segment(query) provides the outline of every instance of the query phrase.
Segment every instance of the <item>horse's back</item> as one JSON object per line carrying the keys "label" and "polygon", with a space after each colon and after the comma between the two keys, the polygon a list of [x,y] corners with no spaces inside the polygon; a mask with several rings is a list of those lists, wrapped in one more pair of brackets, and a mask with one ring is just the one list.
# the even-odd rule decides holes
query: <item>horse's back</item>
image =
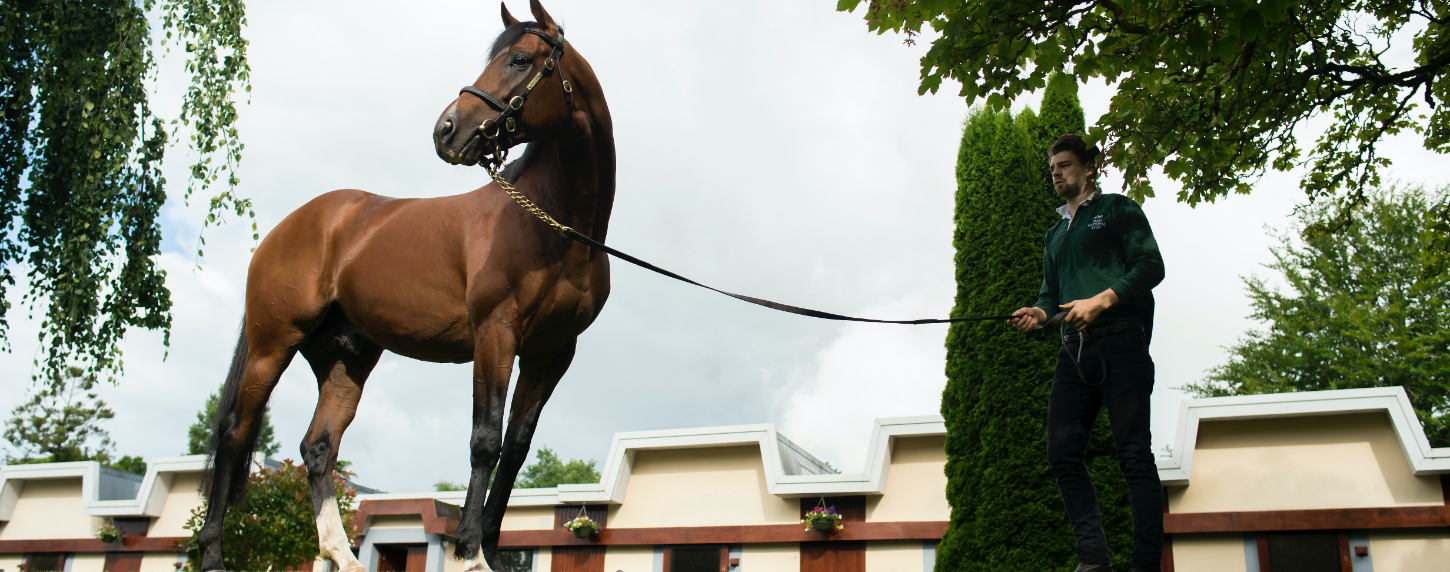
{"label": "horse's back", "polygon": [[[426,199],[397,199],[351,189],[328,192],[306,203],[283,220],[258,247],[248,276],[248,314],[271,313],[305,331],[320,320],[335,304],[368,338],[397,353],[434,361],[466,361],[472,355],[454,355],[471,343],[463,297],[462,230],[466,200],[461,196]],[[421,339],[441,342],[446,348],[428,349],[411,341]]]}

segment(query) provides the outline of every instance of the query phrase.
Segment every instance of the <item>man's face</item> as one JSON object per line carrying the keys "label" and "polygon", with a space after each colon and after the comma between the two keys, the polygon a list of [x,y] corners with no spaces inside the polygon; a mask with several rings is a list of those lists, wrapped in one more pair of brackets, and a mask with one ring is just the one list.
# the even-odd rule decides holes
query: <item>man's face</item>
{"label": "man's face", "polygon": [[1093,169],[1083,164],[1077,156],[1072,151],[1065,151],[1052,156],[1051,161],[1051,169],[1055,190],[1060,197],[1070,200],[1083,194],[1088,189],[1089,177],[1094,173]]}

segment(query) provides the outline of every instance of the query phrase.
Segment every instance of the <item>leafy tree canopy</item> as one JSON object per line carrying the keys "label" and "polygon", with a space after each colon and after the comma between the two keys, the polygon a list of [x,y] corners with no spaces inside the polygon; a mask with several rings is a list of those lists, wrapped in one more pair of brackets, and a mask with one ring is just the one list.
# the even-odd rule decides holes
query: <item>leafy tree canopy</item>
{"label": "leafy tree canopy", "polygon": [[565,463],[552,450],[542,446],[537,453],[537,461],[524,467],[520,472],[513,488],[547,488],[565,484],[599,483],[600,475],[595,468],[595,461],[591,460],[572,459]]}
{"label": "leafy tree canopy", "polygon": [[[865,15],[869,30],[907,32],[908,41],[927,24],[940,35],[921,59],[920,93],[935,92],[947,77],[959,81],[968,104],[982,98],[992,108],[1003,108],[1024,93],[1043,88],[1051,71],[1063,70],[1082,81],[1100,77],[1119,86],[1108,111],[1086,135],[1106,144],[1106,164],[1122,171],[1126,193],[1140,201],[1155,194],[1147,174],[1156,166],[1183,185],[1177,199],[1191,205],[1250,190],[1250,184],[1267,171],[1310,167],[1300,186],[1312,200],[1339,196],[1337,216],[1320,218],[1309,232],[1339,229],[1366,200],[1365,191],[1380,184],[1379,172],[1390,163],[1376,151],[1386,137],[1408,130],[1420,135],[1427,150],[1450,152],[1450,106],[1436,105],[1450,96],[1450,35],[1446,35],[1450,4],[1423,0],[1202,0],[1164,2],[1125,0],[1016,1],[870,0]],[[1443,265],[1450,250],[1450,209],[1443,206],[1429,214],[1441,223],[1430,262]],[[1295,131],[1316,114],[1331,120],[1312,146],[1302,146]],[[853,11],[862,0],[838,0],[838,10]],[[1414,54],[1404,61],[1389,61],[1396,51]]]}
{"label": "leafy tree canopy", "polygon": [[[537,454],[536,462],[524,466],[520,471],[513,488],[517,489],[530,488],[549,488],[564,484],[598,483],[601,475],[595,469],[595,461],[591,460],[572,459],[566,463],[547,447],[541,447]],[[467,483],[439,480],[433,485],[436,492],[467,490]],[[489,478],[489,487],[498,470],[496,466]]]}
{"label": "leafy tree canopy", "polygon": [[108,434],[100,424],[103,420],[114,418],[114,413],[96,394],[97,378],[79,367],[70,367],[61,383],[37,386],[30,400],[15,408],[12,418],[6,423],[5,438],[21,452],[20,457],[6,456],[9,463],[40,463],[96,460],[105,463],[110,463],[113,444]]}
{"label": "leafy tree canopy", "polygon": [[[255,468],[249,476],[248,493],[243,503],[228,510],[223,522],[222,542],[225,547],[224,564],[228,570],[297,570],[304,566],[310,567],[320,553],[317,528],[312,505],[306,468],[288,459],[278,468]],[[333,485],[346,534],[352,539],[358,534],[353,512],[356,492],[346,481],[352,474],[333,471]],[[205,520],[207,506],[204,499],[202,505],[194,509],[183,527],[193,535],[180,546],[188,555],[188,570],[197,570],[200,563],[200,546],[196,539]]]}
{"label": "leafy tree canopy", "polygon": [[[219,390],[210,395],[203,407],[197,414],[197,420],[188,429],[188,455],[208,454],[212,445],[212,438],[219,398]],[[270,456],[276,455],[280,451],[280,446],[276,439],[274,429],[270,422],[270,413],[264,413],[262,427],[259,434],[257,444],[257,451]],[[336,470],[347,472],[349,462],[338,460]]]}
{"label": "leafy tree canopy", "polygon": [[145,475],[147,470],[147,464],[144,459],[138,456],[128,456],[122,457],[118,460],[110,465],[112,468],[136,475]]}
{"label": "leafy tree canopy", "polygon": [[[1229,362],[1212,369],[1204,379],[1185,388],[1201,397],[1367,387],[1402,386],[1406,390],[1433,446],[1450,446],[1450,277],[1442,275],[1417,281],[1417,263],[1425,220],[1420,216],[1431,202],[1444,202],[1446,192],[1432,193],[1413,188],[1371,191],[1369,204],[1342,233],[1312,237],[1297,245],[1287,234],[1269,266],[1289,288],[1283,292],[1257,277],[1244,279],[1254,311],[1252,317],[1266,323],[1266,329],[1249,332],[1231,348]],[[1300,213],[1300,228],[1316,224],[1329,215],[1323,207]]]}
{"label": "leafy tree canopy", "polygon": [[[8,0],[0,3],[0,345],[9,348],[7,290],[23,270],[29,287],[21,301],[41,313],[41,353],[36,378],[59,384],[69,364],[112,377],[123,366],[118,345],[129,326],[163,330],[169,343],[171,304],[164,271],[155,265],[162,241],[157,215],[167,197],[160,169],[169,141],[183,134],[197,156],[184,197],[224,178],[227,187],[211,198],[208,225],[228,211],[251,217],[250,201],[236,196],[234,171],[243,148],[237,137],[234,99],[239,90],[250,90],[243,0]],[[177,115],[168,126],[150,105],[147,88],[156,71],[157,49],[184,49],[190,82]],[[149,17],[156,17],[162,37],[156,41]]]}
{"label": "leafy tree canopy", "polygon": [[113,418],[114,414],[96,394],[97,379],[93,373],[73,366],[68,368],[60,383],[36,385],[30,400],[16,408],[11,419],[7,421],[4,436],[20,453],[19,457],[6,454],[6,462],[17,464],[84,461],[97,461],[108,467],[144,476],[147,465],[142,457],[129,455],[113,461],[111,440],[106,430],[99,425],[104,420]]}

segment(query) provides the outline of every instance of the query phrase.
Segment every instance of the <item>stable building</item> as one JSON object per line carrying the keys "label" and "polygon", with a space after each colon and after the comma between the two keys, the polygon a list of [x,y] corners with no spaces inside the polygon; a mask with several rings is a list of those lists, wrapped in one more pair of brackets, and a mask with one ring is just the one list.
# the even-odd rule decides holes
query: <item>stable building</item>
{"label": "stable building", "polygon": [[[766,424],[615,434],[598,483],[512,491],[500,539],[509,572],[813,572],[817,571],[930,572],[951,511],[945,497],[944,422],[936,415],[876,420],[863,473],[840,474]],[[1378,388],[1190,400],[1183,402],[1170,456],[1158,460],[1167,498],[1165,571],[1385,571],[1450,570],[1450,448],[1431,449],[1402,388]],[[0,473],[0,571],[60,569],[69,572],[172,572],[185,560],[174,548],[185,534],[181,526],[200,502],[197,490],[205,456],[153,459],[144,478],[85,463],[7,466]],[[359,559],[371,570],[457,572],[463,565],[451,557],[464,492],[358,495]],[[804,530],[799,518],[822,501],[843,513],[844,530],[828,533]],[[591,538],[577,538],[562,525],[582,512],[604,526]],[[109,518],[127,533],[120,542],[104,545],[92,535]]]}

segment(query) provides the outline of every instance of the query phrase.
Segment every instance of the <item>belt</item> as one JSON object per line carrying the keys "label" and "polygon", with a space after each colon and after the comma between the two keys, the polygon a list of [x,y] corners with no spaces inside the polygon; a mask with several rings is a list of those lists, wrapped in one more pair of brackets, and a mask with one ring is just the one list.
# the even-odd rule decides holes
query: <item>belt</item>
{"label": "belt", "polygon": [[[1099,339],[1126,331],[1131,329],[1135,329],[1141,332],[1143,331],[1142,326],[1136,322],[1130,321],[1121,321],[1098,327],[1093,327],[1086,329],[1091,339]],[[1063,343],[1081,340],[1082,332],[1073,332],[1062,336]]]}

